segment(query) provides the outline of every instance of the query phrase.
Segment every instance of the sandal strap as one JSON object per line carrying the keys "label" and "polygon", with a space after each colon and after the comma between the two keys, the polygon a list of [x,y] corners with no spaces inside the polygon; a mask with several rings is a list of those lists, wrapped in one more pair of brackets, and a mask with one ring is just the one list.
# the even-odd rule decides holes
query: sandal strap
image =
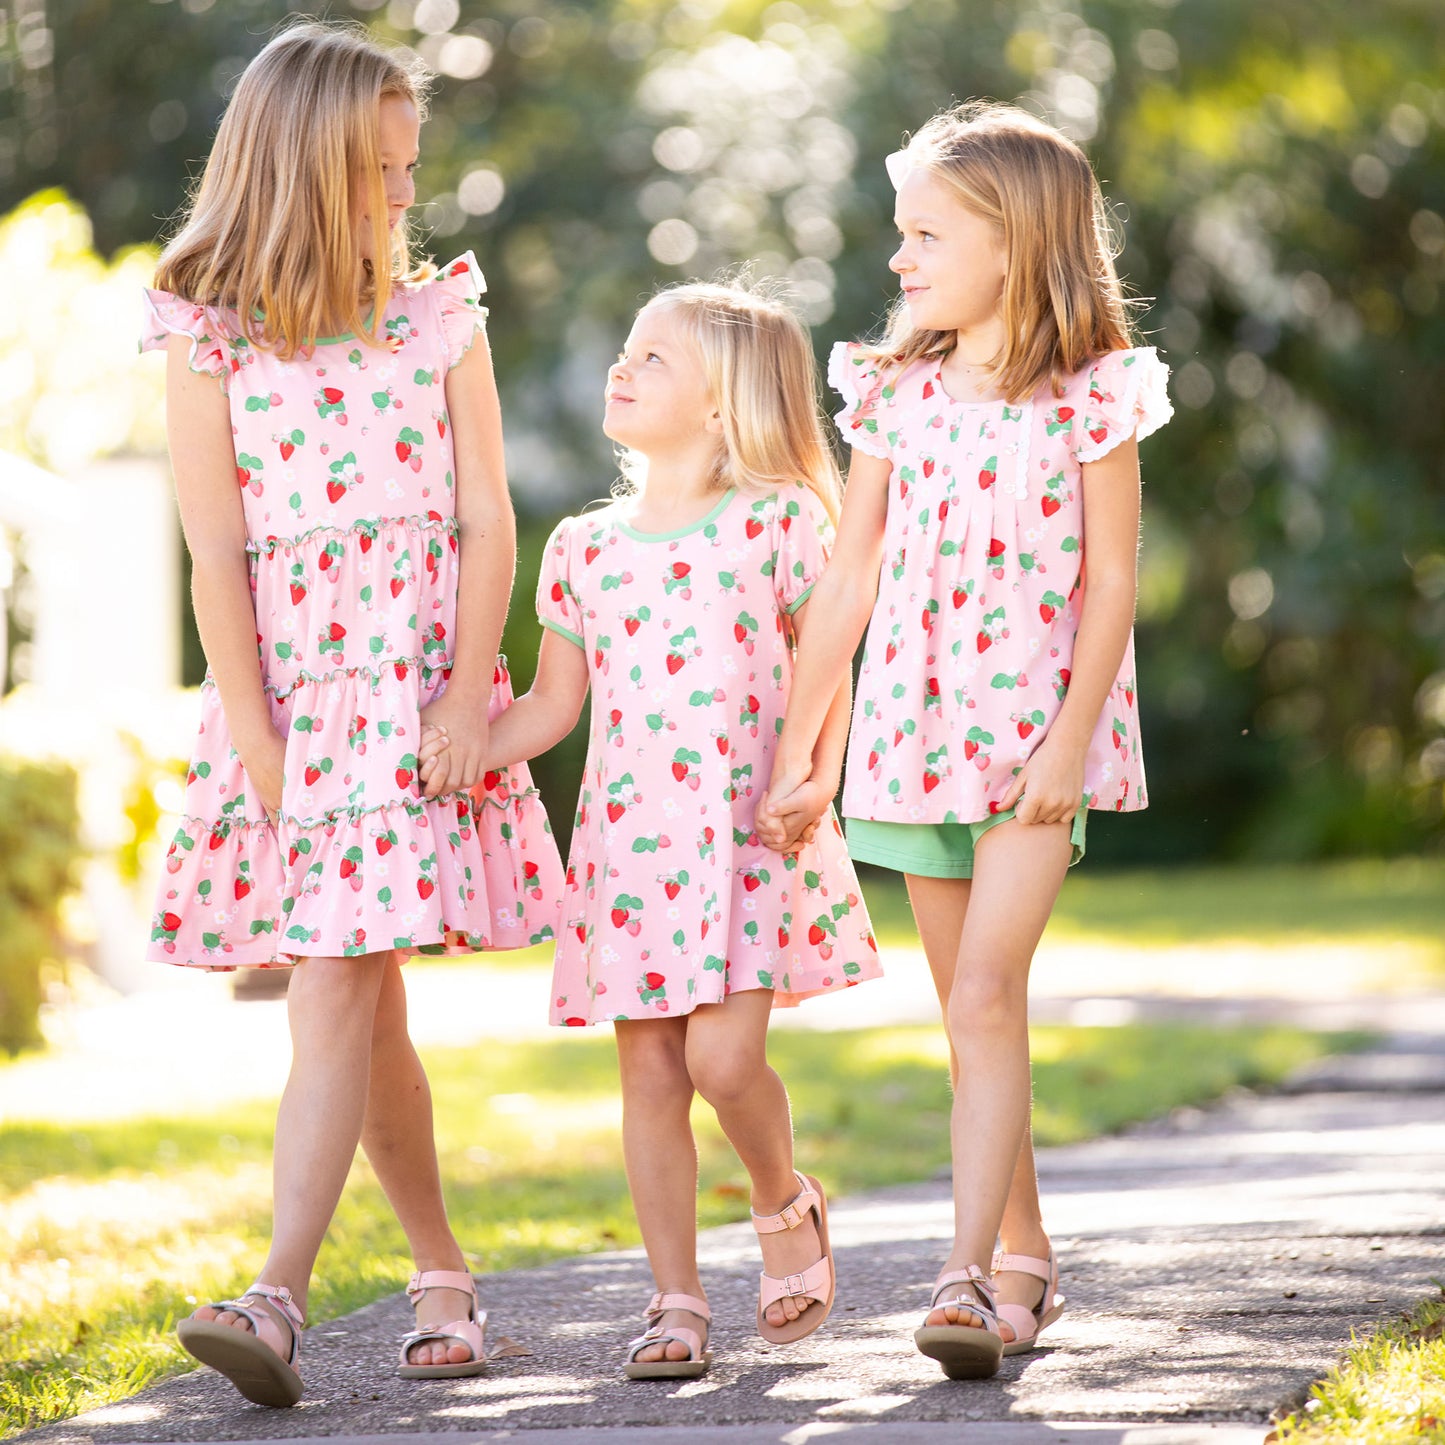
{"label": "sandal strap", "polygon": [[750,1210],[753,1228],[759,1235],[794,1229],[809,1219],[810,1215],[815,1217],[820,1207],[819,1196],[803,1176],[795,1171],[795,1178],[800,1186],[798,1194],[777,1214],[762,1215]]}
{"label": "sandal strap", "polygon": [[711,1313],[708,1305],[703,1299],[686,1294],[657,1292],[652,1298],[644,1314],[644,1318],[650,1320],[663,1313],[673,1310],[682,1310],[697,1316],[707,1323],[711,1323]]}
{"label": "sandal strap", "polygon": [[[979,1314],[987,1322],[992,1321],[993,1332],[997,1332],[998,1310],[995,1287],[976,1265],[970,1265],[965,1270],[948,1272],[935,1282],[931,1299],[931,1310],[951,1305]],[[940,1301],[940,1296],[955,1286],[968,1286],[977,1298],[969,1299],[956,1295],[952,1298]]]}
{"label": "sandal strap", "polygon": [[704,1352],[703,1341],[698,1332],[683,1326],[665,1330],[659,1326],[651,1329],[629,1342],[627,1349],[627,1363],[634,1362],[641,1351],[655,1344],[673,1342],[683,1343],[688,1350],[690,1360],[702,1359]]}
{"label": "sandal strap", "polygon": [[476,1313],[475,1282],[469,1271],[432,1270],[414,1272],[405,1290],[412,1305],[416,1304],[427,1291],[438,1288],[446,1288],[470,1295],[473,1301],[472,1310]]}
{"label": "sandal strap", "polygon": [[235,1299],[209,1303],[208,1308],[235,1313],[246,1319],[258,1339],[264,1339],[262,1332],[263,1327],[272,1331],[280,1339],[279,1325],[273,1314],[258,1307],[245,1305],[244,1301],[253,1297],[265,1299],[271,1302],[290,1328],[290,1349],[283,1358],[288,1365],[294,1368],[299,1357],[300,1339],[305,1320],[289,1289],[285,1286],[275,1287],[257,1281]]}
{"label": "sandal strap", "polygon": [[1054,1278],[1054,1262],[1051,1254],[1049,1260],[996,1250],[992,1258],[990,1273],[1011,1272],[1025,1273],[1041,1280],[1047,1285],[1051,1284]]}
{"label": "sandal strap", "polygon": [[760,1310],[765,1310],[772,1304],[784,1298],[811,1299],[822,1303],[827,1299],[832,1278],[831,1261],[825,1256],[802,1271],[781,1278],[771,1276],[764,1272],[760,1275]]}

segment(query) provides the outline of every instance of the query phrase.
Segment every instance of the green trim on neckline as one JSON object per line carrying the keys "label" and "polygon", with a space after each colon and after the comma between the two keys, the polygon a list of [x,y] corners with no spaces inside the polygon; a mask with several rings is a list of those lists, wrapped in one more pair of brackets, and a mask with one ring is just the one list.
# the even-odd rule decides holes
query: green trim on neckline
{"label": "green trim on neckline", "polygon": [[703,528],[718,518],[737,493],[737,487],[729,487],[717,504],[704,516],[693,522],[669,532],[644,532],[619,519],[615,524],[619,531],[635,540],[648,543],[669,541],[679,539]]}
{"label": "green trim on neckline", "polygon": [[[340,335],[302,341],[299,346],[312,349],[319,346],[337,344],[360,339],[357,333],[345,333]],[[376,308],[374,303],[365,320],[364,329],[374,330],[376,318]],[[258,307],[252,310],[252,318],[264,324],[266,314]]]}

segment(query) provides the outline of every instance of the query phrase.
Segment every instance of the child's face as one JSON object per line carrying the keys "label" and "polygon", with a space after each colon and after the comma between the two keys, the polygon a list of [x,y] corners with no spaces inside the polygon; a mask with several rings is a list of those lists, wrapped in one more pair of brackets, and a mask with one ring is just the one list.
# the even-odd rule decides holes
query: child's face
{"label": "child's face", "polygon": [[[378,146],[386,205],[386,223],[388,231],[394,230],[415,200],[415,185],[413,175],[418,160],[420,123],[415,105],[404,95],[389,94],[382,97],[379,105]],[[357,224],[358,245],[363,259],[373,260],[370,210],[363,209]]]}
{"label": "child's face", "polygon": [[608,438],[645,455],[694,443],[707,433],[720,434],[720,424],[702,366],[674,311],[665,306],[645,308],[637,317],[622,352],[608,373],[603,429]]}
{"label": "child's face", "polygon": [[1002,235],[992,222],[965,206],[949,186],[927,169],[910,170],[897,194],[894,218],[902,240],[889,265],[898,274],[912,324],[921,330],[964,331],[983,325],[998,315],[1007,263]]}

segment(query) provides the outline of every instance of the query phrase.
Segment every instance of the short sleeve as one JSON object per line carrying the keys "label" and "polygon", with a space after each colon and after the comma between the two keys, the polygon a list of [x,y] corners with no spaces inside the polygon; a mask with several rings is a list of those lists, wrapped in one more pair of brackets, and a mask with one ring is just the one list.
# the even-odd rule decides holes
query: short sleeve
{"label": "short sleeve", "polygon": [[438,300],[447,370],[455,366],[472,346],[478,331],[484,329],[488,310],[479,301],[486,290],[486,282],[473,254],[469,251],[443,268],[432,282]]}
{"label": "short sleeve", "polygon": [[1116,351],[1103,357],[1088,371],[1083,428],[1074,433],[1079,439],[1073,450],[1079,463],[1091,463],[1102,458],[1132,435],[1142,440],[1165,424],[1174,413],[1166,391],[1169,368],[1159,359],[1153,347]]}
{"label": "short sleeve", "polygon": [[193,372],[216,377],[224,391],[228,390],[230,368],[225,341],[212,310],[164,291],[149,289],[144,291],[144,313],[140,351],[165,350],[172,334],[187,337],[191,342],[188,363]]}
{"label": "short sleeve", "polygon": [[799,483],[777,492],[773,519],[774,534],[773,577],[776,596],[783,611],[791,615],[806,602],[827,564],[834,538],[834,528],[821,500],[811,488]]}
{"label": "short sleeve", "polygon": [[547,542],[541,563],[536,600],[536,609],[540,623],[580,646],[584,646],[582,610],[574,591],[571,579],[572,540],[575,519],[567,517],[556,527]]}
{"label": "short sleeve", "polygon": [[858,343],[839,342],[833,347],[828,364],[828,383],[843,397],[844,405],[834,419],[843,438],[849,445],[870,455],[885,459],[891,454],[880,426],[879,411],[889,398],[877,361]]}

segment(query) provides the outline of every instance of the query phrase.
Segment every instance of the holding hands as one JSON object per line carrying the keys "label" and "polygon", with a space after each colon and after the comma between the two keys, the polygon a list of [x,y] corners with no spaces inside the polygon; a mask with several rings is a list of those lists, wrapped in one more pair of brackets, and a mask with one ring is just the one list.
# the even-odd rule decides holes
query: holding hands
{"label": "holding hands", "polygon": [[800,847],[812,842],[820,820],[832,802],[836,790],[810,776],[800,777],[781,765],[775,772],[759,801],[755,815],[755,828],[760,839],[767,847],[784,854],[795,852]]}
{"label": "holding hands", "polygon": [[422,734],[418,754],[419,770],[425,798],[434,798],[442,794],[466,790],[481,782],[485,770],[490,731],[485,702],[474,703],[461,698],[449,690],[421,712]]}

